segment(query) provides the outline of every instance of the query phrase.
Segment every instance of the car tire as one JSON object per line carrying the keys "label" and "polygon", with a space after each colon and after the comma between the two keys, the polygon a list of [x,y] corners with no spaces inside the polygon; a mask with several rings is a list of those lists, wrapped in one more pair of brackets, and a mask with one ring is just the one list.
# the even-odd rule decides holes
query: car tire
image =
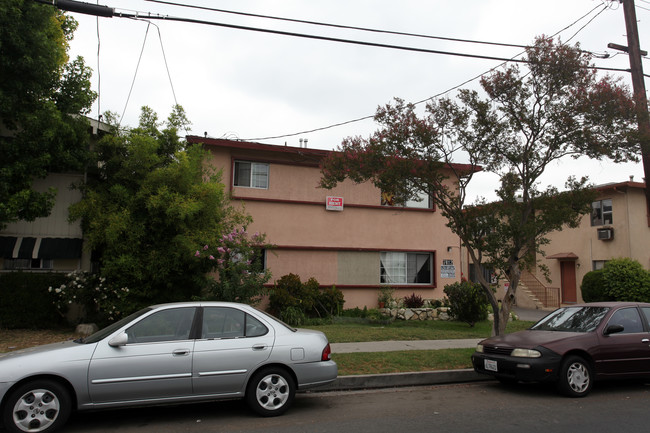
{"label": "car tire", "polygon": [[251,409],[259,415],[267,417],[282,415],[292,405],[296,390],[296,385],[292,376],[285,370],[281,368],[267,368],[255,373],[247,385],[246,400]]}
{"label": "car tire", "polygon": [[557,384],[560,392],[571,397],[584,397],[589,393],[593,385],[593,376],[591,366],[583,357],[573,355],[564,359],[561,366],[559,379]]}
{"label": "car tire", "polygon": [[55,431],[65,424],[71,412],[71,399],[69,393],[65,387],[56,382],[48,380],[39,380],[26,383],[13,391],[6,400],[3,413],[3,422],[7,432],[18,433],[31,432],[50,433]]}

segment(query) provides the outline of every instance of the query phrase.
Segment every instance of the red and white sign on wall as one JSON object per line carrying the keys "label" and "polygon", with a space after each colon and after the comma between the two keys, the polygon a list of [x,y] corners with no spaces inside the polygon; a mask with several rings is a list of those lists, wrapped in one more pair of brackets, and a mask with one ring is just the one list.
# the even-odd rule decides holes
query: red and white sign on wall
{"label": "red and white sign on wall", "polygon": [[334,197],[328,196],[326,199],[326,210],[335,211],[343,211],[343,197]]}

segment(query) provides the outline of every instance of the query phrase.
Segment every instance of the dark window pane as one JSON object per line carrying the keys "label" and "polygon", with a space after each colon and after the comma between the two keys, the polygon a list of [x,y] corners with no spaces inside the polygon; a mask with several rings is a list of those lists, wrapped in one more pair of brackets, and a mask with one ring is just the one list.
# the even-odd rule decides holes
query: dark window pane
{"label": "dark window pane", "polygon": [[262,324],[258,319],[248,314],[246,316],[246,337],[255,337],[264,335],[269,331],[264,324]]}
{"label": "dark window pane", "polygon": [[129,343],[143,343],[182,340],[188,340],[195,311],[195,308],[177,308],[158,312],[151,315],[129,328],[126,332],[129,337]]}
{"label": "dark window pane", "polygon": [[234,185],[239,186],[250,187],[251,175],[251,163],[245,162],[235,161],[234,180]]}
{"label": "dark window pane", "polygon": [[625,329],[621,332],[625,334],[634,333],[638,333],[643,332],[643,327],[642,323],[641,318],[636,308],[624,308],[615,312],[611,317],[607,325],[622,325]]}
{"label": "dark window pane", "polygon": [[207,339],[237,338],[244,336],[245,322],[245,313],[237,309],[220,307],[210,307],[204,309],[203,317],[202,338]]}

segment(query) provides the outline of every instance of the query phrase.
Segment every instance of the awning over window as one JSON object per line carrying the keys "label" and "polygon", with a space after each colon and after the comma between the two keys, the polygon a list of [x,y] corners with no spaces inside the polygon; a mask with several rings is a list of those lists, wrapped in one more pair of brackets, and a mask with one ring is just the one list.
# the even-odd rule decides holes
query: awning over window
{"label": "awning over window", "polygon": [[0,236],[0,254],[2,258],[9,259],[73,259],[81,257],[83,240],[78,238],[47,238],[25,237],[16,237]]}
{"label": "awning over window", "polygon": [[43,238],[41,241],[40,248],[36,258],[57,259],[65,259],[80,258],[82,251],[82,239],[74,238]]}
{"label": "awning over window", "polygon": [[17,238],[15,237],[0,236],[0,257],[5,258],[12,258],[15,244],[16,244]]}
{"label": "awning over window", "polygon": [[576,254],[572,252],[567,252],[569,253],[559,253],[545,257],[548,259],[567,260],[576,260],[579,258]]}

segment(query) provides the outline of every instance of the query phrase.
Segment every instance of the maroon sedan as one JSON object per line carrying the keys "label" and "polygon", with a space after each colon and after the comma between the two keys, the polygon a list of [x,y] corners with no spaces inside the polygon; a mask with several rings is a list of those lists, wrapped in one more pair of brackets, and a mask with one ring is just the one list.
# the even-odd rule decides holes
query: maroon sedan
{"label": "maroon sedan", "polygon": [[554,381],[562,393],[574,397],[583,397],[591,390],[594,380],[621,378],[650,378],[650,304],[625,302],[604,302],[574,305],[561,308],[551,313],[527,330],[490,338],[479,343],[472,359],[475,371],[493,376],[503,382],[525,381],[529,382]]}

